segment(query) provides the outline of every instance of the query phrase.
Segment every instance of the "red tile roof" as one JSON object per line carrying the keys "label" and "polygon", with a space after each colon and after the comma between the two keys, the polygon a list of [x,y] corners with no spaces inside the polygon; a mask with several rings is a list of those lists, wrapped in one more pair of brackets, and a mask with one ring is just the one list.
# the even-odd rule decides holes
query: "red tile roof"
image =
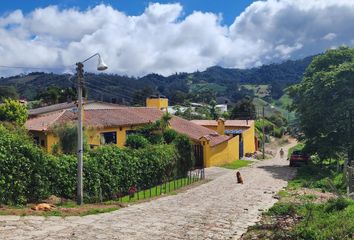
{"label": "red tile roof", "polygon": [[[228,127],[251,127],[251,126],[254,122],[254,120],[226,120],[225,122],[225,126]],[[216,120],[192,120],[190,121],[198,125],[203,126],[217,126],[218,124]]]}
{"label": "red tile roof", "polygon": [[209,135],[203,136],[210,141],[209,143],[211,147],[213,147],[217,145],[227,141],[232,138],[234,137],[231,136],[215,134],[211,134]]}
{"label": "red tile roof", "polygon": [[[107,127],[115,127],[148,124],[160,119],[163,116],[164,112],[156,108],[138,107],[123,107],[125,108],[109,109],[92,109],[84,111],[84,125],[92,127],[102,128]],[[199,141],[200,138],[204,136],[210,136],[211,140],[211,145],[216,145],[229,139],[227,136],[220,136],[214,131],[176,116],[173,116],[170,122],[172,128],[180,133],[185,134],[195,141]],[[39,131],[45,131],[49,130],[57,124],[60,124],[66,122],[72,122],[77,120],[77,114],[69,110],[65,110],[60,112],[56,112],[34,118],[28,120],[25,125],[28,130]]]}

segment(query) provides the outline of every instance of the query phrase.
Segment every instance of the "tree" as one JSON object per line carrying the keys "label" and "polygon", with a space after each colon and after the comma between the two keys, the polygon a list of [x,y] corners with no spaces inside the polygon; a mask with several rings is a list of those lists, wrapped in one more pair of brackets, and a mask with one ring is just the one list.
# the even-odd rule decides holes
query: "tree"
{"label": "tree", "polygon": [[172,115],[167,112],[165,113],[164,113],[159,122],[160,124],[160,129],[162,133],[162,135],[165,131],[170,125],[170,120],[172,119]]}
{"label": "tree", "polygon": [[231,113],[230,118],[231,119],[242,119],[247,120],[252,119],[256,119],[256,115],[255,106],[252,102],[252,100],[247,98],[245,98],[240,101],[237,102]]}
{"label": "tree", "polygon": [[0,86],[0,100],[9,98],[14,99],[18,99],[19,97],[18,93],[17,92],[15,87],[11,86]]}
{"label": "tree", "polygon": [[4,103],[0,105],[0,121],[5,121],[14,123],[20,126],[24,125],[26,121],[28,116],[28,112],[26,106],[22,104],[18,101],[9,99],[5,99]]}
{"label": "tree", "polygon": [[348,143],[353,142],[354,140],[349,138],[347,112],[354,111],[354,86],[353,82],[354,70],[354,48],[341,47],[340,49],[326,51],[325,54],[315,57],[305,72],[302,82],[288,89],[289,94],[294,100],[291,107],[297,112],[299,120],[300,129],[302,132],[300,139],[304,140],[307,148],[310,152],[317,153],[321,159],[328,158],[335,158],[348,147]]}

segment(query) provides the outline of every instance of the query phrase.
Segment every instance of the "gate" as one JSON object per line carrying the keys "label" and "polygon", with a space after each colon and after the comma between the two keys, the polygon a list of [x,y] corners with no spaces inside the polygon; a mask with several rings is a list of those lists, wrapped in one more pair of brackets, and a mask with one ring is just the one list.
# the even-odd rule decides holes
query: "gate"
{"label": "gate", "polygon": [[243,141],[240,141],[239,144],[239,157],[240,159],[243,158],[244,154]]}
{"label": "gate", "polygon": [[199,144],[195,144],[197,145],[193,145],[193,151],[195,159],[195,168],[202,168],[204,167],[204,163],[203,159],[204,161],[203,152],[203,146]]}

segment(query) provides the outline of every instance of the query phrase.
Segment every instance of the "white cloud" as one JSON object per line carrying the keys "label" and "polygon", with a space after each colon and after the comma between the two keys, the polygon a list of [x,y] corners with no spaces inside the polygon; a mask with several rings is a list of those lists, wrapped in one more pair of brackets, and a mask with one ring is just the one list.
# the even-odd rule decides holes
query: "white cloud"
{"label": "white cloud", "polygon": [[[354,0],[270,0],[254,2],[243,13],[235,17],[234,23],[229,26],[222,24],[220,13],[195,12],[184,17],[183,8],[180,4],[150,4],[140,16],[129,16],[110,6],[102,5],[83,11],[76,9],[58,9],[55,5],[37,9],[25,16],[19,9],[0,18],[0,65],[44,67],[66,69],[60,66],[70,65],[99,51],[109,65],[109,72],[139,76],[153,71],[166,75],[176,72],[202,70],[213,65],[220,65],[226,67],[250,67],[291,58],[298,58],[318,53],[334,46],[353,45],[354,34],[349,23],[354,22]],[[94,71],[94,62],[88,62],[84,69]],[[1,69],[0,75],[12,73]]]}

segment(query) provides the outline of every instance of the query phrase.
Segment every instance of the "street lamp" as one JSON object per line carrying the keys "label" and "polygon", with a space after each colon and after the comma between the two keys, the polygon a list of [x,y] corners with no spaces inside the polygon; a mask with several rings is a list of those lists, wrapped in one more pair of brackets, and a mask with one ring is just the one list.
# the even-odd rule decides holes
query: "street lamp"
{"label": "street lamp", "polygon": [[82,104],[82,92],[84,81],[84,74],[83,67],[84,67],[83,63],[87,61],[96,56],[98,56],[98,61],[97,70],[99,71],[103,71],[107,69],[108,67],[107,66],[102,59],[100,55],[101,54],[96,53],[88,58],[81,62],[76,63],[77,69],[76,67],[77,73],[77,81],[78,87],[77,85],[78,92],[77,90],[78,98],[78,143],[77,156],[78,160],[77,173],[77,204],[82,206],[83,202],[83,118],[82,109],[83,111]]}

